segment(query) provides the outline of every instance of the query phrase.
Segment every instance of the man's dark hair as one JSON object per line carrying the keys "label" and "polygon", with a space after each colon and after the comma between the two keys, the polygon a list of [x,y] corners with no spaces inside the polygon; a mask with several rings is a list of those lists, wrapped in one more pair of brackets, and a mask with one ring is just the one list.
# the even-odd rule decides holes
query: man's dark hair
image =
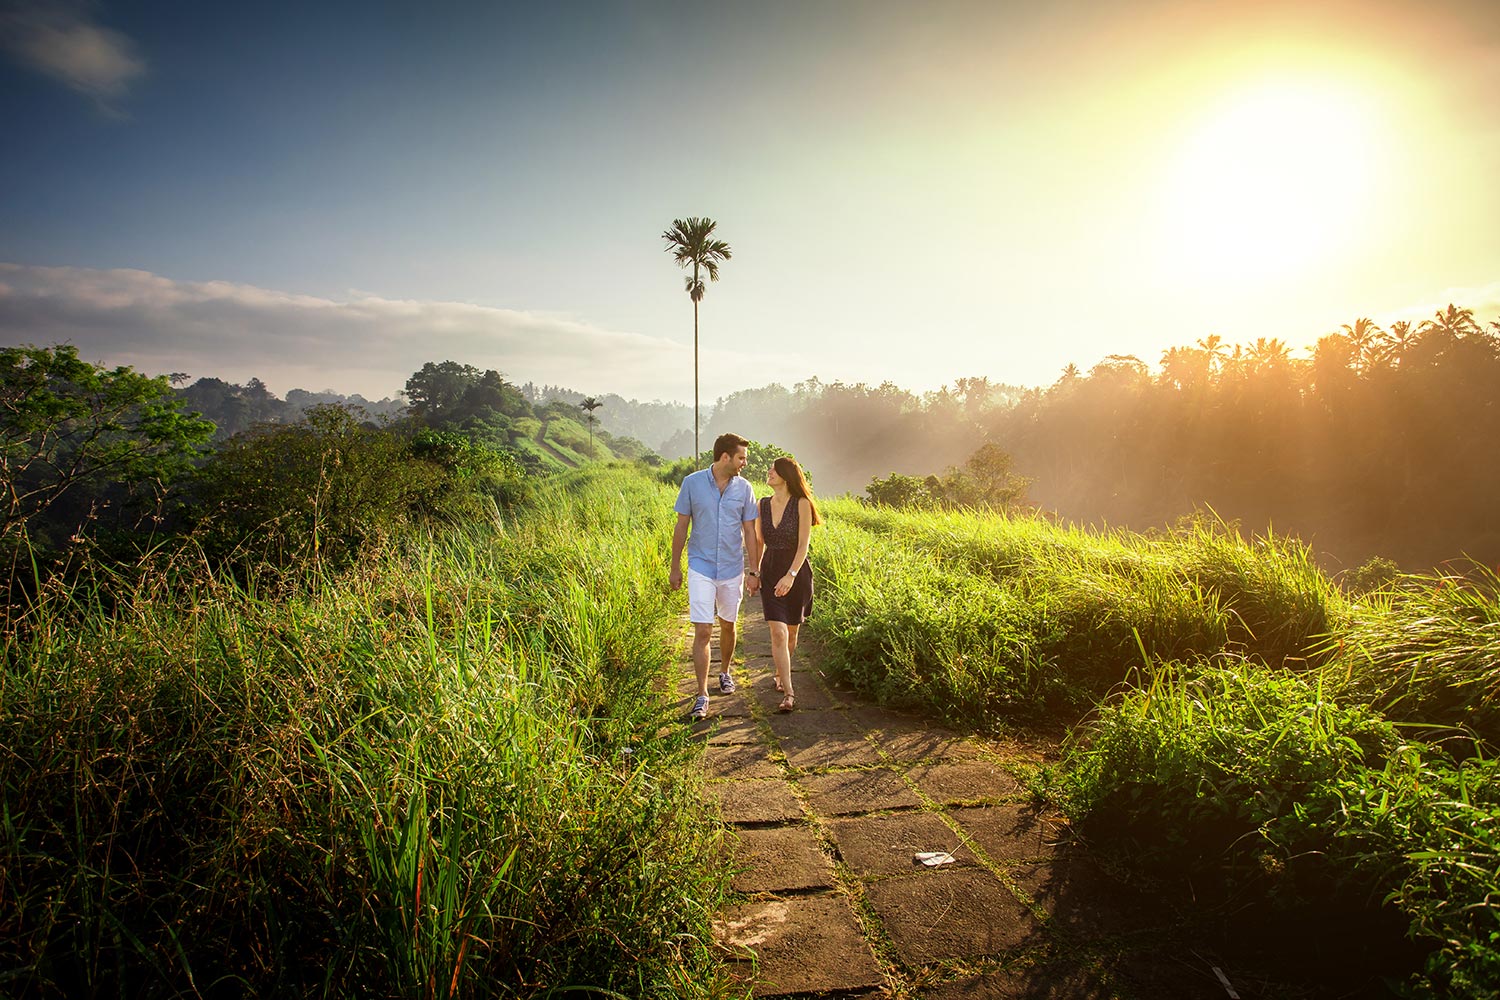
{"label": "man's dark hair", "polygon": [[724,433],[717,437],[714,443],[713,460],[717,461],[722,455],[731,453],[741,446],[748,447],[750,441],[734,433]]}

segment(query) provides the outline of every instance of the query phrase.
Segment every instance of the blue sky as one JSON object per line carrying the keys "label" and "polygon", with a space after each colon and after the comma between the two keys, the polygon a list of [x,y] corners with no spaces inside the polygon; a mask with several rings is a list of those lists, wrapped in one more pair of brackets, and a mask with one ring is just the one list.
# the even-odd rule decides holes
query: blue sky
{"label": "blue sky", "polygon": [[1500,101],[1500,5],[1478,2],[1321,5],[1072,2],[1037,13],[1038,4],[812,2],[730,4],[298,4],[8,3],[0,6],[0,125],[8,139],[0,171],[0,337],[6,342],[71,342],[95,360],[295,387],[391,395],[422,361],[451,358],[531,380],[646,398],[691,399],[691,307],[658,235],[678,216],[711,215],[735,254],[703,302],[704,398],[771,381],[889,381],[921,391],[969,375],[1047,385],[1063,366],[1128,352],[1154,364],[1163,349],[1217,332],[1231,342],[1272,335],[1302,346],[1359,315],[1421,317],[1452,299],[1492,317],[1500,306]]}

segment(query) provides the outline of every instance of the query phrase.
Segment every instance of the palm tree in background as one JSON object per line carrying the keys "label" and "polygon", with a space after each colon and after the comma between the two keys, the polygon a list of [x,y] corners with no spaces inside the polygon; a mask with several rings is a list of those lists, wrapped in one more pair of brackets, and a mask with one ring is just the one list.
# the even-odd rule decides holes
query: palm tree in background
{"label": "palm tree in background", "polygon": [[1410,321],[1399,320],[1392,323],[1391,327],[1385,332],[1382,359],[1385,363],[1399,364],[1402,357],[1416,342],[1419,336],[1419,331]]}
{"label": "palm tree in background", "polygon": [[1351,346],[1355,363],[1361,371],[1368,369],[1378,357],[1380,344],[1385,333],[1379,325],[1369,318],[1362,317],[1356,319],[1353,324],[1344,324],[1341,329]]}
{"label": "palm tree in background", "polygon": [[593,450],[593,428],[598,419],[593,414],[594,410],[603,406],[602,402],[591,396],[587,397],[578,404],[579,408],[586,411],[586,422],[589,426],[591,451]]}
{"label": "palm tree in background", "polygon": [[1435,333],[1454,340],[1462,339],[1466,336],[1480,332],[1480,328],[1475,319],[1472,309],[1465,308],[1461,309],[1450,303],[1445,310],[1441,310],[1435,313],[1435,318],[1424,322],[1420,328],[1422,333]]}
{"label": "palm tree in background", "polygon": [[682,267],[692,266],[692,275],[685,278],[685,286],[694,306],[694,457],[702,453],[699,443],[699,330],[698,307],[706,288],[701,275],[706,272],[709,280],[718,281],[719,264],[732,256],[729,244],[712,237],[718,223],[708,218],[691,217],[674,220],[672,227],[661,235],[667,243],[666,251],[673,255],[675,262]]}
{"label": "palm tree in background", "polygon": [[1218,374],[1223,366],[1227,352],[1221,336],[1217,334],[1210,334],[1197,342],[1197,347],[1207,355],[1209,372],[1210,376]]}

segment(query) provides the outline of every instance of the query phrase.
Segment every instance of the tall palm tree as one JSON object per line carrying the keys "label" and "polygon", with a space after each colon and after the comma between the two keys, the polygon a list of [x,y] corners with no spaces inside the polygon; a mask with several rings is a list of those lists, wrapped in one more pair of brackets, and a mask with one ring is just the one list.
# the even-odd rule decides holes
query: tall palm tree
{"label": "tall palm tree", "polygon": [[685,286],[694,306],[694,457],[702,453],[699,443],[699,327],[698,307],[706,289],[701,275],[706,272],[709,280],[717,282],[720,263],[731,258],[731,248],[724,241],[712,238],[717,222],[707,218],[691,217],[674,220],[672,227],[663,233],[662,237],[667,243],[666,251],[673,255],[675,262],[682,267],[692,266],[692,275],[685,278]]}
{"label": "tall palm tree", "polygon": [[602,402],[591,396],[588,396],[577,405],[586,412],[586,422],[589,426],[591,453],[593,449],[593,428],[598,419],[593,414],[594,410],[603,406]]}
{"label": "tall palm tree", "polygon": [[1434,319],[1423,322],[1421,329],[1423,333],[1432,332],[1456,340],[1481,331],[1471,308],[1459,308],[1450,302],[1446,309],[1436,312]]}
{"label": "tall palm tree", "polygon": [[1217,374],[1223,366],[1228,350],[1224,344],[1221,336],[1217,334],[1210,334],[1197,342],[1197,347],[1207,354],[1209,374],[1213,375]]}
{"label": "tall palm tree", "polygon": [[1415,343],[1419,336],[1419,331],[1410,321],[1399,320],[1392,323],[1391,327],[1386,331],[1384,356],[1387,361],[1398,365],[1402,357]]}
{"label": "tall palm tree", "polygon": [[1341,328],[1352,349],[1354,358],[1360,370],[1367,370],[1377,357],[1379,345],[1384,334],[1382,328],[1369,318],[1362,317],[1356,319],[1353,324],[1343,324]]}

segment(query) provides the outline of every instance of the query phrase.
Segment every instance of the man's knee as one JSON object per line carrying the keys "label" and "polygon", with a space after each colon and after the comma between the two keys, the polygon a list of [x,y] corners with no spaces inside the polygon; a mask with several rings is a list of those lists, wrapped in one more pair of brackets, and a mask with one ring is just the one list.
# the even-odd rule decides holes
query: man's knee
{"label": "man's knee", "polygon": [[712,623],[694,623],[694,638],[696,642],[701,643],[711,642],[713,631],[713,627]]}

